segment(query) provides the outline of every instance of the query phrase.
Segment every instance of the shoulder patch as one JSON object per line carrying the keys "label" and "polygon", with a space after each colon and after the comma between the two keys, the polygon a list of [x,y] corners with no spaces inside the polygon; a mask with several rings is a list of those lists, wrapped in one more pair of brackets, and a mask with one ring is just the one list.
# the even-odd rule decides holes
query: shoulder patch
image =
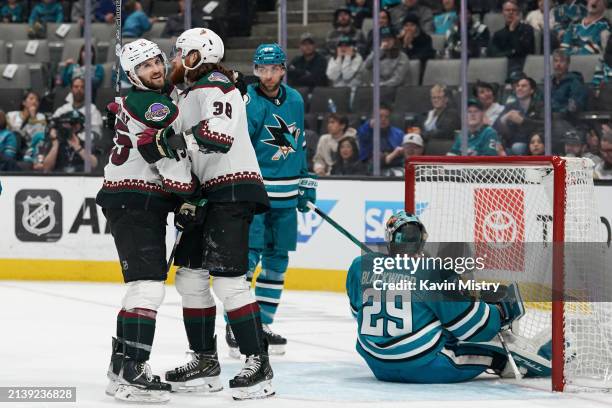
{"label": "shoulder patch", "polygon": [[147,109],[145,113],[145,119],[150,121],[157,122],[163,121],[167,117],[170,112],[170,108],[162,103],[157,102],[150,105]]}
{"label": "shoulder patch", "polygon": [[228,84],[231,82],[226,76],[219,72],[216,72],[216,71],[211,73],[208,77],[208,81],[213,82],[220,82]]}

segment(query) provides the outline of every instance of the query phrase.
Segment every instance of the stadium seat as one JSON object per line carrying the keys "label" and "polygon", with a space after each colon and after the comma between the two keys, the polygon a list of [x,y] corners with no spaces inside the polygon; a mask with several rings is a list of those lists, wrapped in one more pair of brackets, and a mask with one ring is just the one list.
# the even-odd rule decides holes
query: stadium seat
{"label": "stadium seat", "polygon": [[433,47],[436,51],[438,55],[442,55],[444,51],[445,48],[446,36],[441,34],[433,34],[431,35],[432,39],[432,45]]}
{"label": "stadium seat", "polygon": [[4,64],[8,62],[7,51],[6,45],[4,40],[0,40],[0,64]]}
{"label": "stadium seat", "polygon": [[18,88],[3,88],[3,81],[0,80],[0,94],[3,96],[0,99],[0,109],[5,112],[13,111],[20,109],[21,101],[24,95],[24,89]]}
{"label": "stadium seat", "polygon": [[340,87],[336,88],[324,87],[315,87],[312,93],[312,99],[311,97],[309,112],[314,113],[330,112],[329,103],[330,98],[335,103],[337,112],[349,112],[349,102],[351,90],[349,87]]}
{"label": "stadium seat", "polygon": [[404,84],[406,86],[418,86],[420,82],[421,70],[421,64],[420,60],[409,60],[409,76],[405,79]]}
{"label": "stadium seat", "polygon": [[454,139],[448,140],[450,139],[431,139],[426,141],[425,154],[430,155],[446,155],[450,150],[454,142]]}
{"label": "stadium seat", "polygon": [[503,83],[507,76],[507,58],[473,58],[469,60],[468,71],[468,83],[474,83],[479,80],[494,83]]}
{"label": "stadium seat", "polygon": [[151,41],[155,42],[165,54],[167,58],[170,58],[172,54],[176,41],[175,39],[169,38],[152,38]]}
{"label": "stadium seat", "polygon": [[10,89],[14,88],[24,90],[32,87],[31,73],[29,68],[27,64],[18,65],[16,72],[12,79],[8,79],[3,76],[4,71],[7,65],[8,64],[0,64],[0,89]]}
{"label": "stadium seat", "polygon": [[489,12],[484,16],[483,20],[483,24],[487,26],[489,30],[491,38],[495,32],[501,30],[505,25],[505,21],[502,13]]}
{"label": "stadium seat", "polygon": [[[65,61],[66,59],[73,58],[76,62],[79,58],[79,52],[85,43],[85,41],[82,37],[78,39],[69,39],[65,40],[63,44],[63,48],[61,56],[61,61]],[[95,39],[92,39],[94,47],[97,55],[98,51],[96,44]]]}
{"label": "stadium seat", "polygon": [[110,42],[114,41],[116,36],[115,29],[115,24],[99,23],[92,23],[91,27],[91,31],[92,37],[99,41],[103,41]]}
{"label": "stadium seat", "polygon": [[432,109],[430,95],[431,86],[414,86],[412,87],[403,87],[397,88],[395,100],[394,109],[399,112],[412,112],[422,114]]}
{"label": "stadium seat", "polygon": [[[161,36],[166,24],[165,20],[164,22],[157,22],[153,23],[151,30],[147,31],[143,36],[144,38],[151,39],[157,41]],[[153,4],[161,3],[163,3],[158,1]]]}
{"label": "stadium seat", "polygon": [[31,40],[18,40],[13,43],[13,47],[11,53],[10,61],[13,63],[47,63],[50,61],[50,57],[49,48],[47,40],[33,40],[38,42],[38,49],[34,55],[26,54],[25,51],[28,44]]}
{"label": "stadium seat", "polygon": [[20,40],[27,40],[28,36],[27,32],[28,28],[28,24],[0,24],[0,38],[9,43]]}
{"label": "stadium seat", "polygon": [[103,65],[102,63],[104,70],[104,78],[101,85],[101,88],[113,88],[114,86],[113,79],[112,81],[114,63],[104,63]]}
{"label": "stadium seat", "polygon": [[[356,90],[352,103],[352,112],[366,114],[370,115],[373,110],[373,87],[358,87]],[[380,87],[380,102],[393,106],[395,99],[396,87]]]}
{"label": "stadium seat", "polygon": [[[77,23],[47,23],[47,41],[60,41],[68,39],[82,38],[81,33],[81,26]],[[56,34],[56,30],[63,24],[67,24],[70,26],[70,30],[66,34],[64,37],[61,37]]]}
{"label": "stadium seat", "polygon": [[448,85],[460,85],[460,74],[461,60],[429,60],[426,66],[422,84],[425,86],[438,83]]}
{"label": "stadium seat", "polygon": [[600,56],[598,55],[576,55],[571,57],[571,60],[569,70],[572,71],[576,71],[581,73],[586,84],[591,81],[596,67],[599,62]]}
{"label": "stadium seat", "polygon": [[544,57],[540,55],[529,55],[526,59],[523,71],[526,75],[534,79],[538,83],[543,83],[544,75]]}
{"label": "stadium seat", "polygon": [[149,15],[152,17],[167,17],[171,15],[178,14],[179,12],[178,1],[164,1],[158,0],[156,1],[152,1],[151,8]]}
{"label": "stadium seat", "polygon": [[541,55],[543,52],[542,36],[542,32],[539,30],[534,30],[534,53],[537,55]]}

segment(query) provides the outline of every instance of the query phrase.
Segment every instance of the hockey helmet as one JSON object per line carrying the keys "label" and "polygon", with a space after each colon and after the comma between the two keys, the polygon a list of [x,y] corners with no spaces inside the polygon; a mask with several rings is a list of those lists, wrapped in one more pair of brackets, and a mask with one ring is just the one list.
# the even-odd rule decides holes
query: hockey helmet
{"label": "hockey helmet", "polygon": [[411,253],[417,253],[421,252],[427,239],[427,233],[425,227],[416,216],[405,211],[401,210],[390,217],[385,224],[385,240],[391,246],[398,246],[395,244],[401,244],[401,248]]}
{"label": "hockey helmet", "polygon": [[255,52],[253,59],[253,63],[255,66],[262,65],[284,65],[286,62],[286,55],[284,51],[281,46],[275,43],[268,44],[263,44],[259,45]]}
{"label": "hockey helmet", "polygon": [[166,76],[168,62],[166,56],[156,43],[153,42],[146,39],[139,39],[123,46],[121,50],[120,59],[121,66],[127,75],[130,82],[139,89],[146,90],[150,90],[141,81],[136,72],[138,66],[147,60],[159,56],[160,55],[165,66],[165,71],[164,76]]}
{"label": "hockey helmet", "polygon": [[[205,28],[192,28],[184,32],[177,38],[175,46],[176,50],[181,50],[181,58],[183,66],[187,71],[197,69],[201,64],[208,63],[217,64],[224,58],[224,44],[221,38],[212,30]],[[191,67],[186,66],[185,61],[191,51],[198,51],[200,55],[200,60],[195,66]]]}

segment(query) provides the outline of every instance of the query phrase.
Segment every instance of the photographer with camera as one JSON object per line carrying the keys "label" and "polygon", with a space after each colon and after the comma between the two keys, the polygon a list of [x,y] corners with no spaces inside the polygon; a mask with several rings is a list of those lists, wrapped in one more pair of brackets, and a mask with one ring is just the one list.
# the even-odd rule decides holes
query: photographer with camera
{"label": "photographer with camera", "polygon": [[71,173],[84,171],[84,166],[86,161],[90,162],[92,168],[96,167],[98,162],[97,157],[90,152],[85,151],[84,146],[84,137],[85,139],[84,126],[85,118],[83,114],[78,111],[74,110],[51,118],[48,128],[45,144],[42,149],[42,170],[46,172],[53,171]]}

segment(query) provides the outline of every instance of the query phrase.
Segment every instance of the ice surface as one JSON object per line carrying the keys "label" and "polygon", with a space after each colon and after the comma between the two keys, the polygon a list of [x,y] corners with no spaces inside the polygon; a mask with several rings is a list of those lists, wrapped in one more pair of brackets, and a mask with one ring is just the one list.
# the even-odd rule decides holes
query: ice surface
{"label": "ice surface", "polygon": [[[377,382],[354,349],[356,325],[350,315],[347,298],[342,294],[330,293],[285,291],[273,329],[289,339],[286,356],[272,356],[277,396],[265,400],[236,402],[232,400],[227,387],[227,380],[239,371],[241,363],[228,357],[220,306],[218,310],[217,327],[224,390],[216,394],[174,394],[168,406],[177,407],[317,407],[450,407],[455,408],[612,407],[612,394],[557,394],[549,392],[550,380],[525,381],[520,384],[486,375],[473,382],[447,385],[415,385]],[[116,315],[125,289],[121,284],[82,283],[27,282],[1,281],[0,286],[0,318],[3,328],[0,338],[0,386],[77,386],[77,403],[15,403],[14,407],[107,407],[123,405],[104,394],[111,339],[115,329]],[[150,362],[154,373],[160,374],[184,362],[187,343],[183,325],[180,298],[173,286],[168,286],[165,301],[158,314],[156,335]],[[0,402],[0,408],[12,406]]]}

